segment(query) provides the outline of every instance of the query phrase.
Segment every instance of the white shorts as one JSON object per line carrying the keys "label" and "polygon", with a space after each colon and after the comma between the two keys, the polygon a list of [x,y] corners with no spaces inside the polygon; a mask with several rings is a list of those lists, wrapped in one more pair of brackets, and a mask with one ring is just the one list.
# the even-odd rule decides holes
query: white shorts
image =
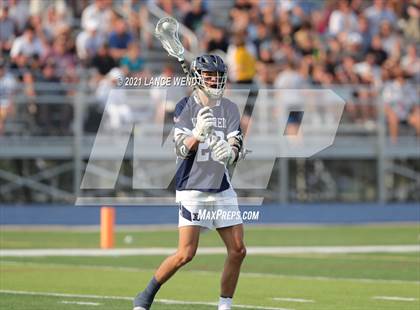
{"label": "white shorts", "polygon": [[243,223],[241,214],[238,206],[237,197],[233,197],[209,202],[189,200],[183,200],[179,201],[179,222],[178,227],[189,226],[199,226],[203,228],[212,229],[234,226]]}

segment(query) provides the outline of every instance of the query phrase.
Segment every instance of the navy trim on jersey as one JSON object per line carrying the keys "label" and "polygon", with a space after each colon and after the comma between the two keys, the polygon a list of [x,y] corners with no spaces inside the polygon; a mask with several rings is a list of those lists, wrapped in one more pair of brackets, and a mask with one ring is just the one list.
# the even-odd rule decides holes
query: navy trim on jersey
{"label": "navy trim on jersey", "polygon": [[[177,169],[175,178],[177,191],[190,190],[194,190],[211,193],[216,193],[228,190],[231,186],[225,171],[218,173],[219,167],[208,168],[208,173],[201,175],[196,171],[199,171],[201,163],[196,163],[197,152],[193,151],[187,158],[177,157]],[[194,126],[192,120],[200,106],[196,99],[192,96],[183,98],[176,104],[174,115],[174,120],[176,128],[183,130],[192,130]],[[236,132],[240,133],[241,129],[239,124],[240,120],[239,112],[236,105],[226,97],[218,100],[217,108],[223,117],[228,121],[236,116],[234,124],[235,128],[229,127],[224,127],[225,131],[225,137],[232,132]],[[209,181],[208,186],[205,185],[205,177],[214,182]],[[220,166],[220,163],[215,164]]]}

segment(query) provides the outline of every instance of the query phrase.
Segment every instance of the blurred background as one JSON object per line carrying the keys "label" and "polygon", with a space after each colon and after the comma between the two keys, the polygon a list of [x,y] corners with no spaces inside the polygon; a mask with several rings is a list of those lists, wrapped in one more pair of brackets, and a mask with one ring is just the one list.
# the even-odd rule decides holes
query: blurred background
{"label": "blurred background", "polygon": [[[264,197],[263,206],[241,206],[241,210],[260,211],[259,220],[247,222],[245,241],[249,253],[244,263],[235,303],[249,309],[394,309],[419,310],[420,131],[419,80],[420,0],[277,0],[0,0],[0,309],[79,309],[83,305],[115,310],[131,308],[131,297],[147,284],[155,268],[177,245],[178,208],[174,204],[173,180],[167,188],[149,188],[145,185],[172,179],[175,166],[171,137],[175,104],[191,90],[185,87],[118,86],[122,81],[138,85],[139,78],[183,76],[179,64],[169,57],[153,34],[157,21],[168,14],[180,21],[180,38],[186,48],[186,62],[203,53],[217,53],[228,63],[229,71],[228,96],[236,89],[250,90],[248,98],[239,100],[244,128],[251,124],[254,144],[259,145],[243,164],[246,168],[236,187],[240,197]],[[216,232],[200,235],[199,255],[159,293],[155,310],[210,309],[217,298],[225,250]],[[332,90],[346,102],[333,145],[309,158],[273,158],[273,152],[279,149],[278,123],[282,113],[288,113],[288,126],[279,136],[298,137],[302,119],[299,106],[305,99],[317,103],[311,113],[310,132],[320,132],[337,120],[328,119],[328,106],[302,89]],[[97,162],[88,161],[99,127],[105,148]],[[141,146],[160,141],[145,149],[142,165],[134,159],[133,146],[139,140]],[[81,189],[81,182],[88,165],[91,182],[101,189]],[[126,136],[131,137],[120,169],[118,146]],[[264,171],[270,171],[274,162],[267,189],[255,189],[255,183],[262,180]],[[157,198],[166,205],[125,203],[138,198]],[[120,202],[116,209],[97,206],[103,196]],[[79,198],[94,198],[89,206],[83,207],[75,206]],[[278,100],[291,89],[298,89],[300,95]],[[117,213],[115,235],[113,229],[113,210]],[[115,187],[112,171],[119,171]]]}
{"label": "blurred background", "polygon": [[[6,205],[33,204],[73,204],[80,191],[80,183],[102,116],[111,119],[109,132],[122,130],[127,122],[135,123],[145,119],[153,119],[157,127],[163,121],[170,122],[175,103],[187,93],[187,89],[173,88],[166,104],[156,89],[146,88],[145,92],[149,94],[144,104],[133,106],[121,101],[108,115],[103,111],[109,93],[121,77],[142,77],[182,75],[178,64],[167,55],[153,35],[154,26],[159,18],[169,13],[180,22],[180,37],[186,47],[186,57],[189,62],[200,53],[214,52],[222,56],[229,66],[229,88],[251,88],[243,119],[246,123],[260,88],[307,88],[332,89],[347,102],[334,145],[309,159],[284,158],[276,161],[267,191],[241,191],[244,196],[258,194],[271,204],[344,202],[349,203],[419,203],[420,162],[419,158],[420,110],[418,97],[420,72],[420,60],[418,56],[420,1],[383,1],[247,0],[202,1],[198,0],[91,0],[0,0],[0,203]],[[133,169],[130,157],[127,153],[114,194],[118,198],[133,195],[155,195],[157,192],[133,191],[131,179]],[[268,123],[278,110],[275,99],[268,99],[264,107]],[[152,127],[135,134],[163,134]],[[105,178],[107,172],[99,166],[96,177]],[[169,188],[157,193],[164,196],[173,190]],[[263,136],[265,128],[258,128]]]}

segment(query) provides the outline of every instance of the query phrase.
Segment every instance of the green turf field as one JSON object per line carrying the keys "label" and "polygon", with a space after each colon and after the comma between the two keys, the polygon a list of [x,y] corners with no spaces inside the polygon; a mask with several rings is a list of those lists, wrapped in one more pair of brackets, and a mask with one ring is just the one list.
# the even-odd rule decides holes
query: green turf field
{"label": "green turf field", "polygon": [[[420,309],[420,253],[394,253],[249,255],[246,259],[234,303],[240,305],[237,309],[276,309],[314,310],[359,309]],[[155,268],[165,256],[74,257],[0,257],[0,309],[70,309],[131,309],[131,297],[148,282]],[[338,246],[373,245],[414,245],[419,243],[419,226],[414,225],[384,226],[333,226],[248,228],[246,232],[246,242],[248,246]],[[196,310],[217,309],[212,303],[217,301],[220,272],[224,261],[223,255],[199,255],[161,289],[154,310],[171,310],[192,309]],[[0,249],[81,248],[97,248],[99,241],[99,232],[63,230],[24,231],[10,230],[3,227],[0,232]],[[120,231],[117,235],[117,247],[175,247],[177,238],[175,230],[158,231],[149,230],[145,231]],[[215,232],[202,235],[201,246],[222,246]]]}

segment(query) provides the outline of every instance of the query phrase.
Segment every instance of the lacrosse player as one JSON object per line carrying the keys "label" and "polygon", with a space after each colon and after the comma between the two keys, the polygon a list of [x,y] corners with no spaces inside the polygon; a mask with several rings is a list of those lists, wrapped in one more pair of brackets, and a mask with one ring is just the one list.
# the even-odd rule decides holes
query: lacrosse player
{"label": "lacrosse player", "polygon": [[[240,126],[240,116],[238,108],[234,103],[223,97],[227,76],[227,68],[220,56],[212,55],[202,55],[194,60],[191,64],[191,74],[196,80],[197,86],[191,96],[183,98],[176,106],[174,119],[175,127],[174,138],[177,157],[176,188],[176,200],[179,205],[179,242],[177,252],[164,260],[145,289],[134,298],[134,310],[149,310],[160,287],[175,274],[177,270],[192,260],[197,250],[201,230],[216,229],[227,249],[227,255],[221,279],[220,296],[218,310],[230,310],[242,263],[246,254],[246,250],[243,239],[243,225],[238,206],[236,194],[231,184],[228,169],[241,158],[242,142],[242,134]],[[225,216],[199,216],[205,214],[218,215],[227,215]]]}

